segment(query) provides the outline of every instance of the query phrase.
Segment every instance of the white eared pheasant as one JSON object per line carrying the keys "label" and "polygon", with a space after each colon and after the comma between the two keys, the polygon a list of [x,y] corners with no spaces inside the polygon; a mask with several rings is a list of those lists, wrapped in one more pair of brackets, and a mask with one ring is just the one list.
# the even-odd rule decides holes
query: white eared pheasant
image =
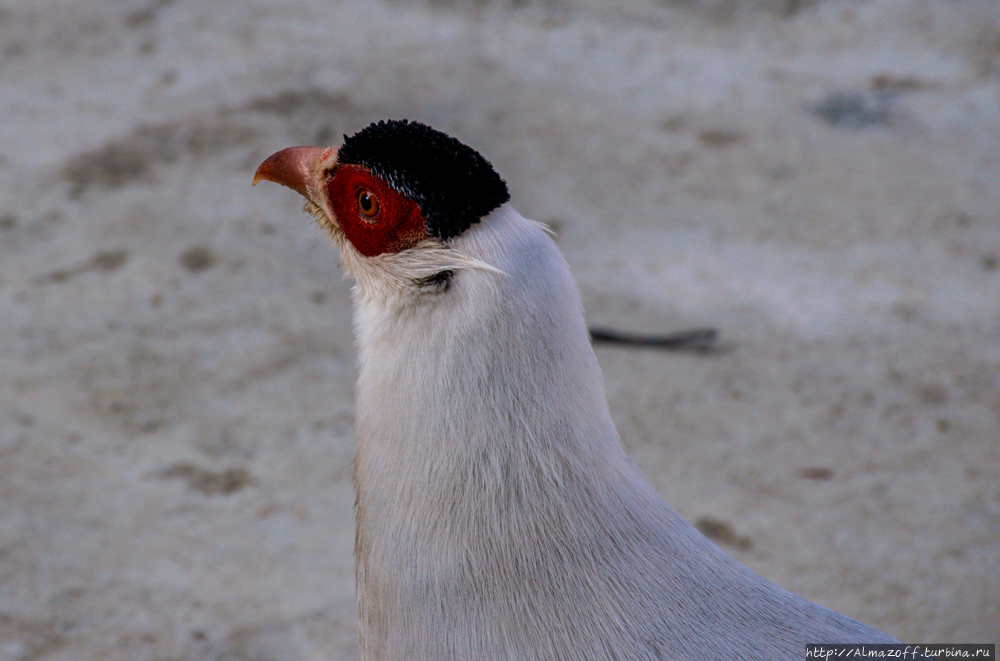
{"label": "white eared pheasant", "polygon": [[403,120],[374,123],[334,148],[292,147],[264,160],[253,181],[271,180],[303,194],[309,211],[338,244],[342,263],[354,278],[354,324],[359,353],[354,480],[356,495],[356,579],[362,660],[621,660],[804,659],[806,643],[886,643],[895,640],[876,629],[802,599],[765,580],[719,549],[669,507],[625,455],[607,407],[600,370],[592,350],[578,292],[565,260],[542,226],[521,216],[511,205],[506,184],[482,155],[453,138],[420,123]]}

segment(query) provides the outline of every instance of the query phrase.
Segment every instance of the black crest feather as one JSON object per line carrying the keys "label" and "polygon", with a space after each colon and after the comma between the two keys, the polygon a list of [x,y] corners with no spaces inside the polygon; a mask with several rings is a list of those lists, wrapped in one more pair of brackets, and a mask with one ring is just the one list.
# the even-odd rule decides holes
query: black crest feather
{"label": "black crest feather", "polygon": [[340,163],[362,165],[418,204],[427,223],[430,234],[444,241],[458,235],[493,210],[510,199],[506,183],[482,155],[454,138],[421,123],[403,119],[376,122],[350,137],[345,136],[337,158]]}

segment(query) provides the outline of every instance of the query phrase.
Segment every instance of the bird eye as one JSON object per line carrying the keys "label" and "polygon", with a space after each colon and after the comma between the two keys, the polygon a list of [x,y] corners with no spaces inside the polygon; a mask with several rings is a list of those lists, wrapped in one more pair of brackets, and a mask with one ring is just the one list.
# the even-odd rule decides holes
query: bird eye
{"label": "bird eye", "polygon": [[367,189],[359,191],[357,199],[358,207],[362,214],[368,218],[372,218],[378,214],[380,207],[378,200],[374,193]]}

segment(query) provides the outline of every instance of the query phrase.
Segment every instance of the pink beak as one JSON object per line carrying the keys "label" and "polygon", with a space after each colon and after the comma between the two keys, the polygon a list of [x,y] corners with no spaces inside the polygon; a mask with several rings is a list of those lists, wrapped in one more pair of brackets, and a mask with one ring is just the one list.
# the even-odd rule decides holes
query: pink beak
{"label": "pink beak", "polygon": [[298,146],[284,149],[272,155],[263,161],[256,171],[252,185],[256,185],[260,180],[268,180],[285,186],[310,199],[308,183],[316,178],[318,166],[332,148],[327,149],[305,146]]}

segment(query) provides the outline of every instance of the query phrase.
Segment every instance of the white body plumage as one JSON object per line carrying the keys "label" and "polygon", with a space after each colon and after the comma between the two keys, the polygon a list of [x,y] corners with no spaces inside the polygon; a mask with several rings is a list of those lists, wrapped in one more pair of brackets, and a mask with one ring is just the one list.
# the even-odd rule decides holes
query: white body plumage
{"label": "white body plumage", "polygon": [[[607,408],[600,369],[590,345],[579,296],[565,261],[543,228],[504,203],[445,247],[365,257],[341,240],[342,261],[355,277],[355,324],[359,354],[355,471],[357,529],[356,556],[362,661],[565,659],[802,659],[806,642],[891,642],[887,634],[802,599],[761,578],[720,550],[671,509],[625,456]],[[451,278],[433,278],[448,269]]]}

